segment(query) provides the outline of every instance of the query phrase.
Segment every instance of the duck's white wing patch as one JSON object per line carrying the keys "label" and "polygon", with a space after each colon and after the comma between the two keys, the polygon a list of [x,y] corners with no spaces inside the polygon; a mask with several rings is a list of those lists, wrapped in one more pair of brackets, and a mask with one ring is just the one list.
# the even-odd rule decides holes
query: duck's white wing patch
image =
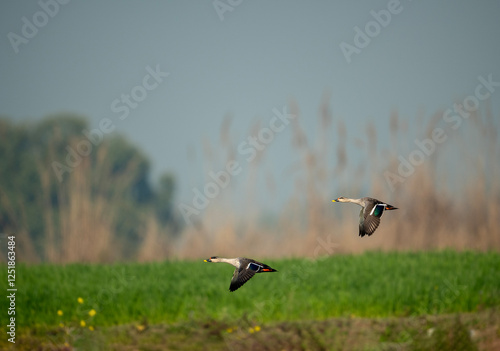
{"label": "duck's white wing patch", "polygon": [[246,269],[248,269],[256,272],[260,271],[263,267],[263,266],[258,264],[254,262],[250,262],[247,266]]}
{"label": "duck's white wing patch", "polygon": [[[380,217],[381,215],[381,214],[387,205],[388,204],[378,204],[374,206],[373,207],[370,213],[369,214],[370,216],[375,215],[376,217]],[[380,212],[380,216],[379,214]]]}

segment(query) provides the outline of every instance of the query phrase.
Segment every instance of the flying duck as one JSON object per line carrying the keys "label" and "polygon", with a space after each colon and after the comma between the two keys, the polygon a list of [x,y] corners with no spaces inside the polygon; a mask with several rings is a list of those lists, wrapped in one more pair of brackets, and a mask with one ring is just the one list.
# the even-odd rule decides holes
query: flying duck
{"label": "flying duck", "polygon": [[368,197],[364,197],[359,199],[352,199],[344,197],[339,197],[331,202],[342,202],[344,203],[349,202],[357,204],[361,206],[359,226],[359,236],[362,237],[366,235],[371,236],[375,231],[380,223],[380,219],[385,209],[386,210],[394,210],[398,208],[382,202],[376,199]]}
{"label": "flying duck", "polygon": [[257,273],[268,272],[276,272],[278,271],[265,264],[252,259],[240,257],[236,258],[221,258],[214,256],[210,258],[203,261],[206,262],[223,262],[228,263],[236,267],[230,285],[229,290],[232,292],[238,289]]}

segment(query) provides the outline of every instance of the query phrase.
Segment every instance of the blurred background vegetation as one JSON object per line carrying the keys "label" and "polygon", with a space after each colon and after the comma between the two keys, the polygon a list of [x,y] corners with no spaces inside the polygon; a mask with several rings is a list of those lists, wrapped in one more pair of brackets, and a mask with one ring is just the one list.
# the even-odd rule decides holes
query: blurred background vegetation
{"label": "blurred background vegetation", "polygon": [[[173,206],[175,183],[172,174],[164,174],[155,182],[151,179],[149,158],[120,134],[115,133],[92,145],[81,131],[90,129],[86,118],[69,114],[60,114],[32,123],[13,123],[7,118],[0,118],[0,226],[4,233],[15,234],[17,239],[17,251],[21,260],[30,262],[111,261],[144,257],[140,249],[145,247],[144,233],[153,231],[160,227],[172,233],[178,231],[180,222],[174,217]],[[76,152],[78,143],[84,140],[92,147],[88,156],[79,159],[75,157],[68,159],[69,148]],[[56,161],[62,176],[60,181],[54,168]]]}
{"label": "blurred background vegetation", "polygon": [[[86,118],[68,114],[50,116],[38,122],[14,123],[7,118],[0,119],[0,226],[5,234],[16,233],[17,256],[23,262],[91,262],[146,261],[172,259],[197,259],[214,255],[269,257],[315,257],[337,253],[357,253],[374,250],[393,251],[451,249],[488,251],[500,249],[500,230],[497,222],[500,211],[500,178],[498,120],[486,109],[473,113],[457,131],[443,121],[441,113],[415,120],[406,119],[393,112],[387,126],[370,122],[351,139],[342,119],[333,117],[327,102],[321,106],[317,122],[318,132],[314,140],[307,137],[297,104],[292,101],[289,108],[297,117],[290,123],[290,151],[297,159],[285,175],[271,174],[262,161],[269,150],[260,151],[254,161],[245,166],[245,171],[220,192],[190,225],[185,223],[176,203],[175,178],[169,173],[152,180],[149,158],[118,132],[111,133],[92,145],[86,135],[89,125]],[[374,196],[400,208],[386,215],[376,235],[360,239],[357,235],[358,210],[356,206],[331,204],[331,199],[340,196],[356,197]],[[210,152],[200,169],[207,182],[213,181],[207,171],[219,171],[221,165],[241,158],[237,151],[238,139],[231,134],[230,120],[223,119],[220,138],[226,143],[203,141]],[[419,147],[412,141],[430,138],[435,128],[442,128],[447,138],[398,182],[388,181],[387,172],[397,175],[401,157],[407,159]],[[292,180],[294,185],[284,206],[275,213],[259,207],[256,194],[265,192],[270,199],[280,189],[282,176]],[[390,138],[379,138],[379,130],[389,131]],[[358,157],[354,162],[347,157],[350,152]],[[258,122],[252,129],[258,131]]]}

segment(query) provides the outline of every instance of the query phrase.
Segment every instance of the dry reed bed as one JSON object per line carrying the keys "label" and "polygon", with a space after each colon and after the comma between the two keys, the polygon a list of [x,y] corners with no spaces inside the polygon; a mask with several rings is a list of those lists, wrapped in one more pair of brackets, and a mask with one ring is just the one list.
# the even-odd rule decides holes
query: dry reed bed
{"label": "dry reed bed", "polygon": [[[118,191],[106,198],[93,191],[94,187],[106,188],[109,171],[106,161],[107,147],[100,147],[94,166],[87,157],[72,173],[64,183],[55,183],[49,166],[39,165],[45,211],[41,214],[46,230],[43,242],[44,258],[38,257],[28,235],[29,229],[21,225],[17,228],[18,254],[23,261],[78,262],[107,262],[121,260],[148,261],[170,259],[198,258],[213,255],[268,257],[305,256],[310,257],[338,253],[358,253],[369,250],[423,250],[449,248],[460,250],[500,250],[500,230],[497,224],[500,212],[500,177],[498,125],[489,111],[471,116],[457,131],[452,130],[441,119],[442,113],[413,123],[393,113],[387,126],[389,139],[379,143],[380,134],[372,123],[367,124],[366,130],[356,132],[363,137],[353,140],[347,139],[345,121],[333,117],[326,101],[320,107],[317,138],[310,140],[303,127],[298,107],[293,101],[288,109],[299,118],[292,120],[290,150],[297,158],[297,162],[290,167],[294,188],[283,208],[269,224],[262,221],[266,214],[258,205],[257,197],[261,189],[260,176],[266,179],[265,191],[272,196],[280,185],[280,176],[268,174],[261,161],[268,149],[258,155],[245,170],[243,181],[234,181],[215,198],[193,225],[185,226],[181,233],[174,234],[159,224],[153,214],[143,214],[144,230],[139,244],[125,241],[112,229],[115,220],[114,205],[120,200]],[[401,208],[384,216],[381,226],[372,237],[358,238],[357,233],[358,209],[355,205],[338,206],[331,203],[331,199],[341,195],[352,197],[374,196]],[[443,128],[448,139],[437,147],[403,182],[395,183],[392,190],[387,181],[387,172],[398,173],[399,156],[407,157],[416,147],[412,140],[429,138],[435,128]],[[236,144],[230,130],[230,120],[226,118],[221,125],[220,147],[205,139],[203,175],[237,158]],[[58,201],[62,206],[58,217],[48,197],[49,188],[57,186]],[[254,136],[261,127],[257,122],[249,133]],[[244,211],[235,211],[236,205],[242,203]],[[359,160],[348,160],[355,153]],[[91,172],[93,167],[97,167],[98,172]]]}
{"label": "dry reed bed", "polygon": [[[500,250],[500,230],[496,224],[500,214],[500,177],[498,126],[488,110],[483,117],[477,113],[463,122],[463,126],[455,131],[444,123],[441,112],[427,119],[422,117],[415,123],[401,119],[396,112],[391,115],[388,127],[390,137],[383,148],[378,143],[379,135],[373,123],[367,123],[362,140],[347,141],[345,122],[332,117],[328,105],[323,104],[318,121],[318,138],[309,140],[299,118],[294,120],[290,152],[297,153],[299,160],[290,175],[294,180],[295,188],[273,226],[259,225],[259,218],[266,215],[254,204],[248,215],[241,216],[231,209],[239,201],[251,202],[259,190],[254,181],[263,172],[258,159],[250,165],[248,181],[251,185],[247,198],[237,200],[235,194],[242,194],[237,185],[224,189],[224,194],[211,201],[198,226],[187,227],[179,240],[173,243],[175,258],[197,258],[216,254],[229,256],[244,255],[260,257],[316,256],[338,253],[358,253],[370,250],[425,250],[451,248],[459,250]],[[352,197],[372,196],[396,205],[401,209],[385,215],[380,228],[372,237],[357,237],[358,208],[353,205],[345,206],[333,205],[330,199],[341,195]],[[432,132],[440,127],[446,135],[445,141],[436,145],[435,150],[424,157],[423,163],[414,165],[414,172],[399,182],[389,182],[387,172],[398,175],[399,156],[408,157],[417,147],[413,139],[432,138]],[[225,142],[223,150],[214,153],[212,145],[210,157],[214,170],[223,160],[213,160],[215,155],[235,155],[235,146]],[[354,147],[361,160],[356,162],[348,160],[348,149]],[[270,194],[280,183],[275,176],[267,190]],[[300,115],[297,106],[291,103],[292,114]],[[223,140],[232,139],[224,135]]]}

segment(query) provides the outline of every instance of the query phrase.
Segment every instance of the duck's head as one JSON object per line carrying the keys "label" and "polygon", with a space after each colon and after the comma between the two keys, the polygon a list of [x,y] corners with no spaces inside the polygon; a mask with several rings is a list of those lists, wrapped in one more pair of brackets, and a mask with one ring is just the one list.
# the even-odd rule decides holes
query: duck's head
{"label": "duck's head", "polygon": [[218,259],[218,257],[217,256],[213,256],[208,259],[205,259],[204,262],[212,262],[213,259]]}
{"label": "duck's head", "polygon": [[340,197],[334,200],[331,201],[333,202],[348,202],[346,198],[344,197]]}

